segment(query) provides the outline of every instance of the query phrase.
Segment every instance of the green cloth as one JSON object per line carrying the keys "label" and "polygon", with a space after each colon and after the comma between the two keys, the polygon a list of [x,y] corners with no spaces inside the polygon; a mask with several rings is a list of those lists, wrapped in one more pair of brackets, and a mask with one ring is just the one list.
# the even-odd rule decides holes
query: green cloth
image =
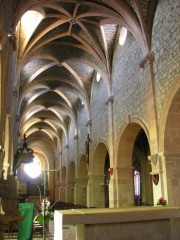
{"label": "green cloth", "polygon": [[20,203],[19,205],[19,209],[20,215],[26,216],[24,220],[19,222],[18,236],[17,240],[32,240],[33,238],[32,229],[33,225],[34,211],[34,204],[32,203]]}

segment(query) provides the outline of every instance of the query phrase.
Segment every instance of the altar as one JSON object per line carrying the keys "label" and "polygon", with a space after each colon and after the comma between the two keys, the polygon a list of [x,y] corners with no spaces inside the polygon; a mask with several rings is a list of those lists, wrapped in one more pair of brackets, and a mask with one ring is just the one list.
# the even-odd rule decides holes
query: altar
{"label": "altar", "polygon": [[106,240],[121,240],[128,239],[135,240],[139,239],[154,240],[180,240],[180,207],[142,207],[120,208],[114,208],[110,209],[106,208],[73,209],[67,210],[56,210],[54,216],[54,240],[63,240],[62,233],[63,229],[63,225],[70,224],[76,225],[76,238],[79,240],[97,240],[101,239]]}

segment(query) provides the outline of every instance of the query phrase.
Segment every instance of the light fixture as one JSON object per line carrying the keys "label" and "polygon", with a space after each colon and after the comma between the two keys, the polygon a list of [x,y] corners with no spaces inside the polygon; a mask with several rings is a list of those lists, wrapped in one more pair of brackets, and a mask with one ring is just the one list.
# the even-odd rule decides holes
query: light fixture
{"label": "light fixture", "polygon": [[18,148],[15,154],[15,156],[13,166],[13,170],[14,174],[16,174],[16,170],[20,165],[22,163],[26,164],[28,163],[32,163],[34,158],[33,151],[31,148],[28,148],[26,140],[26,135],[24,134],[22,147]]}

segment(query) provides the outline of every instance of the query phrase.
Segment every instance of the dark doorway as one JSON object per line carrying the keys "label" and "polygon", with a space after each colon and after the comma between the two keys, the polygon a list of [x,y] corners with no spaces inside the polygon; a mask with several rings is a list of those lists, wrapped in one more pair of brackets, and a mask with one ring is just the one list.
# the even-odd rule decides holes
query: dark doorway
{"label": "dark doorway", "polygon": [[105,204],[105,208],[109,208],[109,186],[110,174],[109,170],[110,166],[109,156],[108,152],[107,152],[105,160],[104,171],[104,190]]}
{"label": "dark doorway", "polygon": [[133,153],[133,166],[134,192],[134,201],[136,206],[147,205],[152,205],[153,203],[152,179],[152,178],[150,174],[151,170],[151,166],[148,157],[150,154],[150,149],[148,140],[146,135],[143,129],[142,128],[137,136],[134,146]]}

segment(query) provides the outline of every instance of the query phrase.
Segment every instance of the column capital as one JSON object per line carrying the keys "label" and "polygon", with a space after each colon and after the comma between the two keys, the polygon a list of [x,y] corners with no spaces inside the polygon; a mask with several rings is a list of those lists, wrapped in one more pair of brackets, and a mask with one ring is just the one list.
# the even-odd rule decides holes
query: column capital
{"label": "column capital", "polygon": [[79,137],[77,133],[74,137],[74,140],[78,140]]}
{"label": "column capital", "polygon": [[159,159],[159,157],[157,153],[155,154],[151,154],[153,155],[148,156],[148,160],[150,160],[151,164],[156,165]]}
{"label": "column capital", "polygon": [[9,43],[11,44],[13,51],[16,51],[17,48],[16,43],[17,39],[15,35],[15,33],[9,33],[8,35]]}
{"label": "column capital", "polygon": [[161,172],[162,172],[162,163],[160,161],[161,159],[158,153],[155,153],[149,156],[148,157],[148,161],[149,159],[152,168],[152,172],[150,173],[151,175],[158,174]]}
{"label": "column capital", "polygon": [[154,53],[151,52],[147,54],[139,63],[139,67],[142,68],[146,68],[147,66],[153,62],[154,62],[155,58],[154,57]]}
{"label": "column capital", "polygon": [[108,105],[111,103],[112,105],[114,101],[114,96],[112,96],[114,95],[110,96],[106,99],[105,104]]}
{"label": "column capital", "polygon": [[86,127],[88,127],[92,125],[92,120],[88,120],[86,124]]}

